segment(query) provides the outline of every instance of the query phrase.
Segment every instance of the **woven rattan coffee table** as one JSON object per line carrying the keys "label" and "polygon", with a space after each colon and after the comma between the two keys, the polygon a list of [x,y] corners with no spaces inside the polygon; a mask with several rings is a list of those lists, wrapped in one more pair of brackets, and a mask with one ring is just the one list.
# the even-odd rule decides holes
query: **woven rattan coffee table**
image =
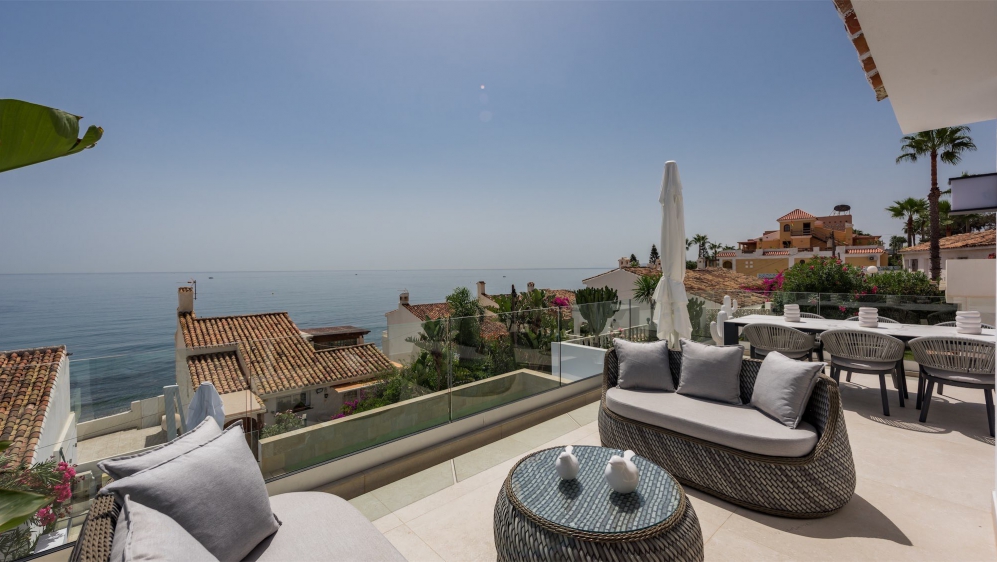
{"label": "woven rattan coffee table", "polygon": [[698,519],[681,486],[667,471],[640,456],[632,457],[640,472],[640,484],[632,494],[620,494],[613,491],[604,480],[604,469],[610,457],[623,451],[600,447],[576,446],[573,451],[582,466],[578,477],[572,481],[561,481],[554,470],[555,460],[563,449],[557,448],[543,450],[525,457],[511,471],[498,495],[494,513],[494,535],[499,561],[536,560],[655,560],[702,561],[704,556],[702,534]]}

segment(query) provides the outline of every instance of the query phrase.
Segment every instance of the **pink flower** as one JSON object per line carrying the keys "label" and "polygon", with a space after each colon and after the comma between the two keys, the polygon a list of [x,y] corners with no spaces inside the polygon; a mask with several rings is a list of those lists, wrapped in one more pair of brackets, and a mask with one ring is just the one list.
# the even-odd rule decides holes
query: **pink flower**
{"label": "pink flower", "polygon": [[847,266],[843,266],[842,269],[842,271],[846,271],[846,273],[848,269]]}
{"label": "pink flower", "polygon": [[814,268],[814,266],[812,265],[808,268],[811,270],[815,269]]}
{"label": "pink flower", "polygon": [[53,524],[56,520],[56,516],[50,507],[45,507],[40,509],[36,514],[43,526],[47,526]]}
{"label": "pink flower", "polygon": [[553,300],[553,304],[558,307],[565,307],[570,306],[570,302],[566,298],[562,297],[555,297]]}
{"label": "pink flower", "polygon": [[62,484],[55,486],[54,491],[56,495],[56,502],[62,503],[70,499],[72,495],[71,489],[68,483],[66,484]]}
{"label": "pink flower", "polygon": [[871,289],[873,294],[876,294],[878,291],[878,287],[873,285]]}
{"label": "pink flower", "polygon": [[843,313],[847,310],[845,306],[839,306],[839,311]]}

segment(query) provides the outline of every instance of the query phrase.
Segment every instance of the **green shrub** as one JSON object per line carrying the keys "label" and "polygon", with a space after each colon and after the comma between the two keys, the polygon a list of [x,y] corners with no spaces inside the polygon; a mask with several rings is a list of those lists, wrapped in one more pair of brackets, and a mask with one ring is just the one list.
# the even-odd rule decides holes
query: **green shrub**
{"label": "green shrub", "polygon": [[784,272],[783,291],[792,292],[850,293],[855,294],[866,290],[866,281],[864,272],[858,267],[848,264],[842,263],[840,259],[828,257],[818,257],[802,263],[798,262]]}
{"label": "green shrub", "polygon": [[867,282],[871,292],[877,294],[900,295],[933,296],[942,295],[937,287],[922,271],[894,270],[881,272],[867,277]]}

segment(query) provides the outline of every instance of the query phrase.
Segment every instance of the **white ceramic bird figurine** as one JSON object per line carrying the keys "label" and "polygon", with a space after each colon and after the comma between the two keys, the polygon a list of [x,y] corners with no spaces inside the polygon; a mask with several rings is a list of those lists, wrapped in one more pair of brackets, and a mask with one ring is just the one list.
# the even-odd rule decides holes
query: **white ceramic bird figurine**
{"label": "white ceramic bird figurine", "polygon": [[579,472],[580,466],[578,459],[573,454],[573,447],[569,444],[559,455],[556,460],[555,467],[557,473],[562,480],[572,480],[576,478]]}
{"label": "white ceramic bird figurine", "polygon": [[605,477],[610,487],[618,493],[625,494],[633,492],[637,487],[639,483],[639,473],[637,468],[631,458],[636,454],[632,451],[627,449],[622,457],[615,455],[612,456],[607,464],[605,471]]}

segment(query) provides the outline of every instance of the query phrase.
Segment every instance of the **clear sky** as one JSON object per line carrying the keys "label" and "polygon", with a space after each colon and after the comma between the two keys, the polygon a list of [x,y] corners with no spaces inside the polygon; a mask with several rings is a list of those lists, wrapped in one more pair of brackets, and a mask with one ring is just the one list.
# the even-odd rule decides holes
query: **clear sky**
{"label": "clear sky", "polygon": [[[842,202],[852,206],[856,227],[887,238],[902,226],[882,209],[895,199],[927,194],[928,163],[895,165],[901,134],[888,101],[877,103],[830,0],[810,2],[504,2],[180,3],[158,2],[0,3],[0,98],[16,98],[64,109],[105,128],[105,137],[93,151],[0,175],[0,273],[67,272],[556,267],[614,266],[618,257],[635,253],[644,261],[659,232],[658,194],[664,161],[678,161],[684,185],[688,232],[731,244],[776,227],[776,218],[798,207],[820,216]],[[941,177],[995,170],[995,124],[972,125],[978,150],[957,167],[942,167]]]}

